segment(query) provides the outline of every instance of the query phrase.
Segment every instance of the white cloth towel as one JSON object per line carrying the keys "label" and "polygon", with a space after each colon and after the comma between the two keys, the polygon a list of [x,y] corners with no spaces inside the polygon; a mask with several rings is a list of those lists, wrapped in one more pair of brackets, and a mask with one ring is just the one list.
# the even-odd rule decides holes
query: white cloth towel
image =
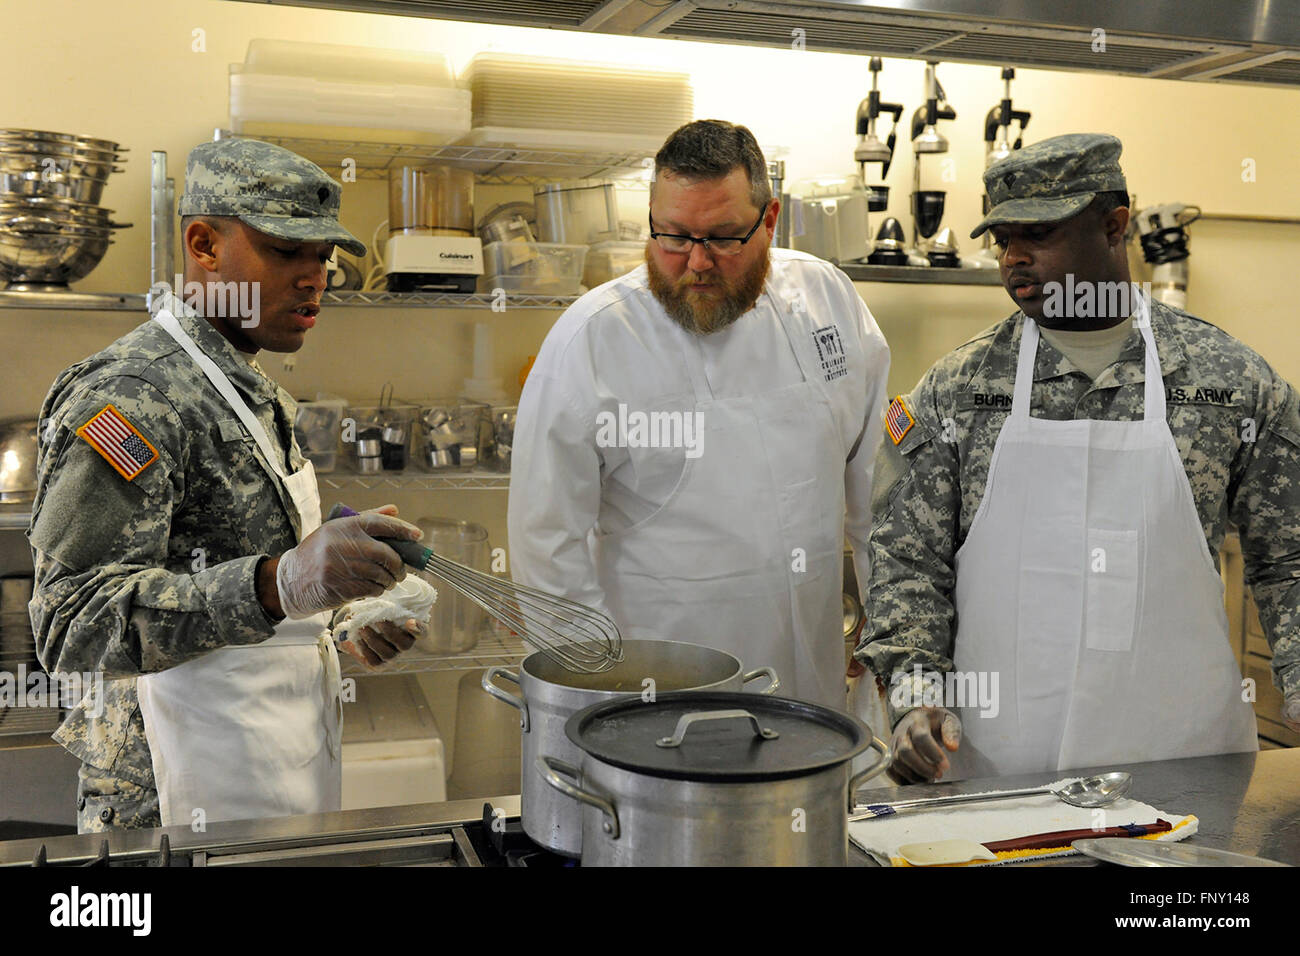
{"label": "white cloth towel", "polygon": [[[1075,807],[1048,793],[981,804],[944,806],[931,809],[901,810],[896,814],[849,823],[849,839],[883,866],[908,865],[899,852],[900,845],[959,839],[981,844],[1061,831],[1110,828],[1118,826],[1155,824],[1158,818],[1170,822],[1172,830],[1136,839],[1181,840],[1196,833],[1198,822],[1196,816],[1172,814],[1124,797],[1107,807],[1092,809]],[[993,861],[976,861],[967,865],[991,865],[1079,853],[1068,845],[1058,848],[999,852]],[[1048,785],[1055,790],[1078,778],[1065,778]],[[896,790],[896,800],[913,799]]]}
{"label": "white cloth towel", "polygon": [[391,622],[402,623],[413,618],[418,622],[427,624],[438,593],[434,587],[415,574],[409,572],[404,579],[380,596],[358,600],[343,609],[343,617],[335,624],[334,635],[337,641],[347,640],[349,633],[377,622]]}

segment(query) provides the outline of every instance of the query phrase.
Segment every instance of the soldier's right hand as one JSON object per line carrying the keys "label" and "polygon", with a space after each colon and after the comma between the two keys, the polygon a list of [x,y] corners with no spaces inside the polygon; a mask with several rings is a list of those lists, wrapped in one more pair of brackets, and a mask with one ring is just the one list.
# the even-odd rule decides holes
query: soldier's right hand
{"label": "soldier's right hand", "polygon": [[383,537],[416,540],[423,536],[419,527],[385,514],[368,512],[359,515],[328,521],[279,558],[276,579],[280,603],[286,617],[298,619],[339,607],[351,600],[382,594],[406,576],[402,560],[393,549],[374,538]]}
{"label": "soldier's right hand", "polygon": [[961,738],[961,723],[956,714],[942,707],[924,706],[908,712],[895,727],[890,747],[893,758],[888,773],[898,783],[932,782],[940,777],[950,766],[943,749],[953,752],[959,749]]}

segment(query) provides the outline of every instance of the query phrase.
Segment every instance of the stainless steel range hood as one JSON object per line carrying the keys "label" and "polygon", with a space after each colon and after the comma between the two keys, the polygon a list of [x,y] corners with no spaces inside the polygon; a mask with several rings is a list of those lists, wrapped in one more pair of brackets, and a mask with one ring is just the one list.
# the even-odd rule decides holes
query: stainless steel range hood
{"label": "stainless steel range hood", "polygon": [[606,33],[789,48],[797,44],[811,50],[1181,79],[1222,81],[1300,87],[1300,0],[1002,0],[993,3],[976,0],[679,0],[667,3],[642,0],[236,0],[252,2]]}

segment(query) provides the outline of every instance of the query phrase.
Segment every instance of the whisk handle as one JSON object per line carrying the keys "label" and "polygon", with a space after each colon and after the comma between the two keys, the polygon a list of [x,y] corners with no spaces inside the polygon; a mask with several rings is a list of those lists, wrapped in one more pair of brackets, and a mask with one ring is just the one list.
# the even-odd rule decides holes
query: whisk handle
{"label": "whisk handle", "polygon": [[410,540],[396,539],[379,537],[374,539],[388,546],[398,553],[406,565],[422,571],[427,569],[428,561],[433,554],[432,550]]}
{"label": "whisk handle", "polygon": [[[433,551],[415,542],[407,540],[381,537],[374,539],[387,545],[397,552],[405,564],[419,570],[425,570]],[[326,521],[341,517],[356,516],[360,513],[340,503],[334,506],[327,515]]]}

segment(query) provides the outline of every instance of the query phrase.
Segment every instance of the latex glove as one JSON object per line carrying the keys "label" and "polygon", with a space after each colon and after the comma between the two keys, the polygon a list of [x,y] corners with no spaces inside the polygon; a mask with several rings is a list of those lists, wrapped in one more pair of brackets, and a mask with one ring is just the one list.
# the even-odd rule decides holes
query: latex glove
{"label": "latex glove", "polygon": [[367,512],[360,515],[336,519],[324,523],[295,547],[280,557],[276,577],[281,607],[288,618],[300,619],[338,607],[352,600],[380,595],[406,576],[402,560],[394,550],[373,538],[384,537],[417,540],[424,535],[419,528],[388,514]]}
{"label": "latex glove", "polygon": [[428,631],[427,623],[422,623],[412,618],[400,626],[394,622],[377,622],[350,633],[348,638],[339,642],[338,647],[369,668],[377,668],[413,646],[414,642],[424,637]]}
{"label": "latex glove", "polygon": [[941,707],[924,706],[914,709],[904,716],[895,727],[891,744],[892,761],[888,772],[890,777],[898,783],[934,782],[951,766],[941,746],[951,752],[959,750],[962,730],[960,720],[955,713]]}
{"label": "latex glove", "polygon": [[1282,712],[1282,718],[1287,727],[1300,734],[1300,694],[1296,694],[1286,699],[1283,705]]}

